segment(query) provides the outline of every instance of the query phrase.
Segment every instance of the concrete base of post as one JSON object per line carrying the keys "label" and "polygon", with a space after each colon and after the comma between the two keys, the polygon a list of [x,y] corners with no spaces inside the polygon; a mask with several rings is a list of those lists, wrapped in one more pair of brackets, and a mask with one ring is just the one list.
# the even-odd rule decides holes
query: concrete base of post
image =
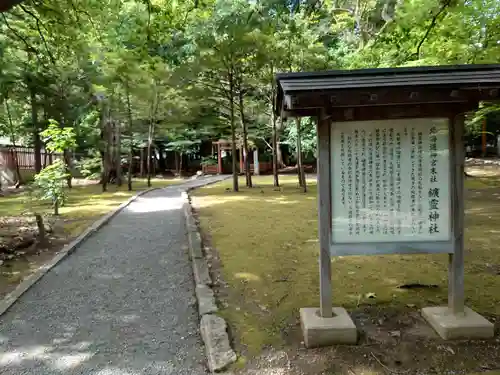
{"label": "concrete base of post", "polygon": [[430,324],[440,337],[446,340],[461,339],[486,339],[494,336],[494,325],[483,317],[469,308],[465,307],[463,314],[453,314],[447,306],[442,307],[426,307],[421,310],[422,315],[426,321]]}
{"label": "concrete base of post", "polygon": [[322,318],[318,308],[300,308],[300,319],[305,345],[307,348],[322,347],[337,344],[357,344],[357,328],[349,315],[345,309],[340,307],[333,307],[333,317],[329,318]]}

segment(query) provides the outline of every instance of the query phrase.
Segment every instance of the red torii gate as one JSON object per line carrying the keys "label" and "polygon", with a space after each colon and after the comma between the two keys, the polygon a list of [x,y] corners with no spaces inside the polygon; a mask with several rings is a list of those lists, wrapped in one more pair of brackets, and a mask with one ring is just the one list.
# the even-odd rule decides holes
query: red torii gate
{"label": "red torii gate", "polygon": [[[232,151],[232,142],[228,140],[220,139],[217,141],[212,142],[212,145],[217,147],[217,163],[218,161],[217,168],[217,173],[222,175],[223,171],[222,158],[222,151]],[[244,171],[243,154],[243,149],[244,148],[236,146],[239,151],[240,160],[239,161],[240,167],[240,171]],[[231,156],[234,157],[234,155]]]}

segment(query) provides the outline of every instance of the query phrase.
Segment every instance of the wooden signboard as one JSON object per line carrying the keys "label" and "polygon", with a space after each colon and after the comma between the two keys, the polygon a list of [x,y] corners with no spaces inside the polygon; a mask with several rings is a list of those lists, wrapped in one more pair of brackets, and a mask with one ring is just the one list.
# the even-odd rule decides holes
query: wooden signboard
{"label": "wooden signboard", "polygon": [[[326,328],[331,322],[333,331],[337,322],[332,316],[331,256],[424,253],[449,253],[449,303],[447,308],[429,308],[422,310],[423,315],[444,339],[469,332],[472,337],[490,337],[493,333],[493,325],[471,310],[464,307],[464,209],[463,202],[464,148],[463,143],[464,113],[475,109],[482,100],[500,100],[500,66],[496,65],[427,67],[277,74],[277,114],[285,119],[311,115],[318,119],[318,216],[320,251],[320,316],[330,322],[317,321],[313,314],[301,311],[301,321],[306,343],[317,345],[354,340],[328,340],[328,335],[320,334],[317,342],[311,337]],[[345,325],[335,332],[345,332],[353,327],[344,317]]]}

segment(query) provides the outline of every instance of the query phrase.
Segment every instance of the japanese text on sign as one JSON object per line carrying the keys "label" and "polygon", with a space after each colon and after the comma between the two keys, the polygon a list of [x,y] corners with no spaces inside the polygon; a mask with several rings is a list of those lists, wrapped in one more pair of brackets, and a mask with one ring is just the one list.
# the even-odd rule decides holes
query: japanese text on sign
{"label": "japanese text on sign", "polygon": [[407,120],[393,120],[332,123],[332,220],[332,243],[388,242],[445,241],[450,240],[450,218],[448,124],[448,119],[411,119]]}

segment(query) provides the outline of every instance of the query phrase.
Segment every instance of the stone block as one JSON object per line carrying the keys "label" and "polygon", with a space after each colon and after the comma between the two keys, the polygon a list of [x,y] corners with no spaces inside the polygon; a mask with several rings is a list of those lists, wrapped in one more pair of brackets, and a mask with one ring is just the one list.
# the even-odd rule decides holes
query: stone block
{"label": "stone block", "polygon": [[205,285],[196,285],[196,295],[198,302],[198,308],[200,316],[218,311],[215,300],[214,294],[211,288]]}
{"label": "stone block", "polygon": [[193,231],[189,231],[188,236],[189,248],[190,252],[190,256],[192,259],[197,258],[203,258],[202,244],[201,237],[198,231],[196,230],[191,230]]}
{"label": "stone block", "polygon": [[304,340],[305,346],[309,348],[328,346],[336,344],[357,344],[357,328],[349,315],[345,309],[340,307],[333,307],[333,317],[329,318],[321,318],[318,308],[300,308],[300,319]]}
{"label": "stone block", "polygon": [[211,372],[220,372],[227,368],[231,363],[235,362],[237,358],[236,354],[231,348],[226,328],[227,328],[226,323],[224,319],[215,315],[209,314],[210,315],[205,315],[201,318],[200,329],[202,338],[204,342],[208,361],[208,366]]}
{"label": "stone block", "polygon": [[444,306],[440,307],[426,307],[421,310],[422,316],[434,329],[438,333],[440,337],[446,340],[461,339],[486,339],[494,336],[494,325],[486,319],[471,309],[466,307],[463,314],[454,315],[448,307]]}
{"label": "stone block", "polygon": [[196,285],[200,284],[201,285],[212,285],[212,281],[209,272],[207,263],[205,259],[201,258],[193,258],[192,261],[193,272],[195,280]]}

